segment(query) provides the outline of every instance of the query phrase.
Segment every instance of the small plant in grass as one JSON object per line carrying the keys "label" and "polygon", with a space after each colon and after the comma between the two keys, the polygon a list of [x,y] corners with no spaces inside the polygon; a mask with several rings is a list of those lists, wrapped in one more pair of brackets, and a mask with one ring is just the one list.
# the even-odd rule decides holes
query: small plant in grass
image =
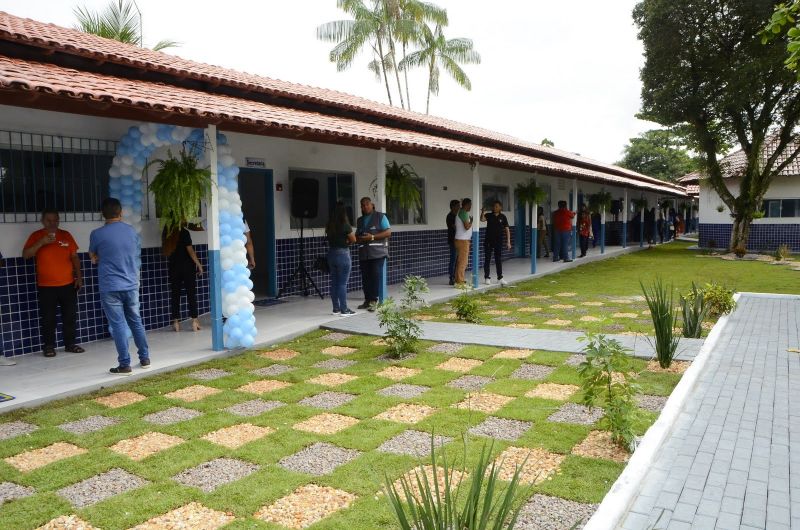
{"label": "small plant in grass", "polygon": [[788,244],[782,244],[777,247],[774,255],[775,259],[779,261],[786,259],[791,255],[791,250]]}
{"label": "small plant in grass", "polygon": [[421,276],[407,276],[404,281],[403,288],[403,297],[398,307],[392,298],[386,299],[378,308],[378,316],[379,326],[386,329],[384,340],[388,346],[390,357],[399,358],[416,351],[416,345],[421,335],[421,329],[417,322],[408,317],[410,312],[424,301],[420,295],[429,291],[427,283]]}
{"label": "small plant in grass", "polygon": [[690,292],[681,296],[681,304],[683,320],[683,336],[689,338],[700,338],[702,333],[702,324],[708,312],[702,290],[692,281],[692,287]]}
{"label": "small plant in grass", "polygon": [[403,288],[403,298],[401,302],[401,307],[406,310],[416,308],[425,305],[425,302],[422,295],[429,292],[429,288],[426,281],[422,276],[410,275],[404,279]]}
{"label": "small plant in grass", "polygon": [[709,315],[716,317],[729,313],[735,308],[736,304],[733,298],[734,291],[723,285],[714,282],[705,284],[702,291],[705,303],[708,308]]}
{"label": "small plant in grass", "polygon": [[673,302],[673,290],[672,285],[667,286],[662,282],[661,278],[657,278],[649,288],[640,282],[654,324],[655,338],[654,342],[651,341],[661,368],[669,368],[675,355],[680,339],[675,333],[674,329],[677,319],[677,314]]}
{"label": "small plant in grass", "polygon": [[[614,442],[627,449],[631,450],[635,439],[634,423],[637,409],[635,401],[638,385],[632,380],[631,369],[631,358],[627,349],[614,339],[608,339],[603,335],[588,333],[581,338],[588,343],[583,350],[587,358],[577,368],[581,381],[581,388],[583,395],[583,404],[587,406],[601,406],[605,412],[605,418],[609,425]],[[621,377],[614,374],[622,374]]]}
{"label": "small plant in grass", "polygon": [[456,316],[459,320],[463,320],[467,322],[474,323],[480,322],[479,311],[479,305],[475,297],[470,294],[470,289],[466,285],[460,286],[461,292],[451,303],[455,310]]}
{"label": "small plant in grass", "polygon": [[[522,504],[514,508],[520,486],[520,465],[505,489],[501,491],[500,466],[491,459],[492,447],[483,446],[478,462],[469,471],[457,472],[444,453],[439,459],[433,446],[431,455],[432,477],[417,469],[412,480],[402,476],[399,489],[386,476],[384,488],[401,530],[496,530],[511,529],[515,526]],[[462,490],[464,472],[472,478],[469,490]],[[441,469],[444,480],[444,489],[439,484],[438,477]]]}
{"label": "small plant in grass", "polygon": [[733,251],[737,258],[742,258],[747,254],[747,250],[745,246],[741,245],[737,245],[733,250]]}

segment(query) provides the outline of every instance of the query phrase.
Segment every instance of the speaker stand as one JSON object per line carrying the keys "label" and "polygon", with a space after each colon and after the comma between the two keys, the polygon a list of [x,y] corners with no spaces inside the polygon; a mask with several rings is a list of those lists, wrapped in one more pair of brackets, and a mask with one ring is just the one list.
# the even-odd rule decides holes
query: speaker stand
{"label": "speaker stand", "polygon": [[281,298],[288,291],[299,281],[300,289],[304,297],[309,295],[309,285],[313,287],[317,295],[322,299],[324,298],[320,291],[308,272],[305,266],[304,233],[304,219],[300,216],[300,227],[299,248],[298,259],[299,263],[287,285],[284,286],[279,292],[277,298]]}

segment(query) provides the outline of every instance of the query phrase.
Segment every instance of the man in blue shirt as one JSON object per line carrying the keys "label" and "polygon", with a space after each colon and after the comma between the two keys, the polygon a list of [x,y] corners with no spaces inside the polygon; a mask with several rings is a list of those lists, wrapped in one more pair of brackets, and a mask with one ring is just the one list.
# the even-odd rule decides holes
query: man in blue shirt
{"label": "man in blue shirt", "polygon": [[149,350],[144,328],[139,312],[139,236],[131,226],[122,222],[122,209],[119,200],[114,198],[106,198],[101,205],[105,225],[91,232],[89,251],[92,262],[98,266],[98,279],[102,306],[111,327],[111,332],[118,354],[118,366],[110,369],[111,374],[124,375],[131,375],[131,371],[127,331],[126,327],[130,329],[137,347],[141,368],[150,368]]}
{"label": "man in blue shirt", "polygon": [[360,201],[362,216],[357,219],[356,239],[359,244],[358,252],[365,300],[358,308],[374,311],[378,302],[381,284],[381,273],[385,262],[388,257],[388,240],[391,234],[389,221],[384,213],[375,211],[374,205],[370,197],[363,197]]}

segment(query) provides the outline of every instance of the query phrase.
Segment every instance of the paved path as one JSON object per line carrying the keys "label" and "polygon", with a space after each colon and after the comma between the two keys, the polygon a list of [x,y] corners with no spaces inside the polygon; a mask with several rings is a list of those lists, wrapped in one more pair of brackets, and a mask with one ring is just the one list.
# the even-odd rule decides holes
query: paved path
{"label": "paved path", "polygon": [[771,530],[800,529],[800,353],[786,350],[800,348],[800,296],[744,294],[722,332],[683,410],[643,483],[623,523],[623,529],[766,529]]}
{"label": "paved path", "polygon": [[[422,338],[428,340],[454,342],[518,348],[527,348],[566,352],[581,353],[586,343],[579,340],[584,334],[580,332],[552,330],[522,329],[497,326],[471,325],[453,323],[419,322],[423,333]],[[339,331],[362,334],[383,335],[375,314],[366,313],[325,323],[324,327]],[[618,340],[624,346],[632,350],[637,357],[651,358],[655,355],[648,340],[639,336],[609,334],[605,336]],[[703,339],[680,339],[678,360],[691,360],[697,355],[703,343]]]}

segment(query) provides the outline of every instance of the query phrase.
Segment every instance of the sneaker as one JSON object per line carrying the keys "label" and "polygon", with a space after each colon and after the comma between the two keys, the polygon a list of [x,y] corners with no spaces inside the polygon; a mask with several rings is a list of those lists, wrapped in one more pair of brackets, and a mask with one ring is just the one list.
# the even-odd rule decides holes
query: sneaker
{"label": "sneaker", "polygon": [[149,358],[140,361],[140,367],[143,369],[149,369],[151,364],[151,362]]}
{"label": "sneaker", "polygon": [[333,309],[331,313],[332,315],[337,316],[341,313],[340,312],[338,309]]}
{"label": "sneaker", "polygon": [[48,347],[43,350],[43,355],[46,357],[55,357],[56,353],[55,349],[51,347]]}
{"label": "sneaker", "polygon": [[454,279],[451,278],[449,281],[449,285],[451,286],[455,285],[455,283]]}
{"label": "sneaker", "polygon": [[368,311],[371,312],[375,312],[377,308],[377,302],[371,302],[367,308]]}
{"label": "sneaker", "polygon": [[111,374],[117,375],[128,376],[132,375],[132,370],[130,366],[122,367],[123,366],[119,366],[112,368],[109,370]]}
{"label": "sneaker", "polygon": [[348,308],[348,309],[341,311],[340,316],[345,317],[357,314],[356,312]]}
{"label": "sneaker", "polygon": [[501,286],[507,286],[508,284],[508,282],[506,280],[502,279],[500,279],[499,282]]}
{"label": "sneaker", "polygon": [[357,305],[357,309],[368,309],[370,305],[370,302],[365,300],[363,303],[358,306]]}
{"label": "sneaker", "polygon": [[484,284],[487,285],[491,285],[491,279],[489,278],[485,278],[484,280]]}
{"label": "sneaker", "polygon": [[573,261],[572,259],[566,259],[562,261],[564,261],[564,263],[569,263]]}

